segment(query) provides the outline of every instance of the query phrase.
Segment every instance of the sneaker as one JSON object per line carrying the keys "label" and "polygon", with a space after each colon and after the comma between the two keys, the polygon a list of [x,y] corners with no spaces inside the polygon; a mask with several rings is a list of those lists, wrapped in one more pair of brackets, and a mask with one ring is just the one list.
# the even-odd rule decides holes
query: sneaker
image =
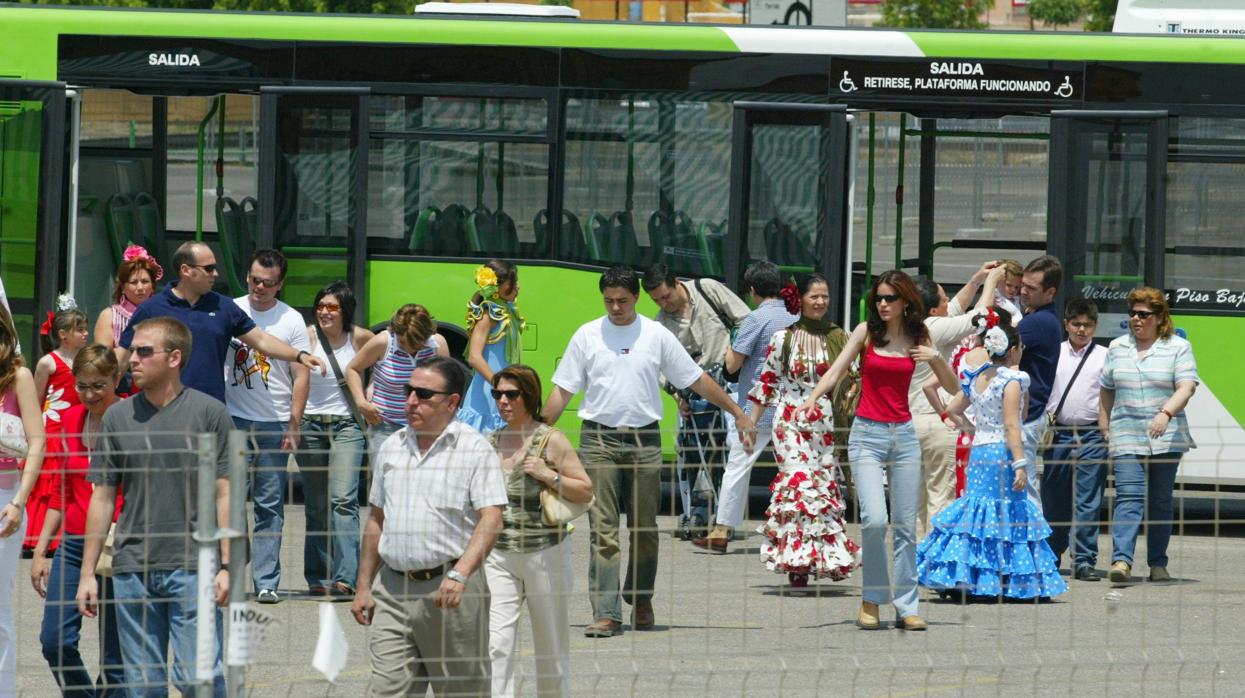
{"label": "sneaker", "polygon": [[261,589],[257,594],[256,598],[259,604],[276,604],[280,602],[280,598],[275,590],[269,589]]}
{"label": "sneaker", "polygon": [[1151,567],[1149,574],[1149,581],[1154,582],[1169,582],[1173,580],[1166,567]]}
{"label": "sneaker", "polygon": [[1112,583],[1128,583],[1131,579],[1131,565],[1121,560],[1113,563],[1109,571],[1109,578]]}

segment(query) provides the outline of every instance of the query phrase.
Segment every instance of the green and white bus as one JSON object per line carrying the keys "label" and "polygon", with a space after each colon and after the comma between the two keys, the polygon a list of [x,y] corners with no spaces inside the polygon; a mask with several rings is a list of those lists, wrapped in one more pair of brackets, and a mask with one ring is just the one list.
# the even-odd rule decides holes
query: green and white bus
{"label": "green and white bus", "polygon": [[67,287],[92,311],[104,306],[120,248],[131,239],[148,245],[165,260],[177,242],[198,237],[215,246],[225,267],[222,290],[240,293],[243,261],[255,246],[278,246],[294,261],[285,298],[304,308],[320,284],[343,277],[360,291],[368,323],[382,322],[401,302],[421,302],[445,323],[462,324],[475,265],[497,255],[520,263],[526,359],[548,377],[575,326],[602,312],[595,282],[602,266],[665,261],[683,275],[716,277],[737,288],[747,261],[767,258],[791,269],[818,268],[832,280],[835,317],[850,325],[870,273],[897,266],[955,286],[985,259],[1056,253],[1068,268],[1060,300],[1082,295],[1100,302],[1102,340],[1123,332],[1123,294],[1141,283],[1168,289],[1180,328],[1194,344],[1204,385],[1189,408],[1200,449],[1186,459],[1181,475],[1188,485],[1245,485],[1245,388],[1236,359],[1245,324],[1245,244],[1237,198],[1245,183],[1245,44],[1229,38],[602,23],[553,18],[343,16],[18,6],[0,4],[0,270],[29,351],[35,346],[36,317]]}

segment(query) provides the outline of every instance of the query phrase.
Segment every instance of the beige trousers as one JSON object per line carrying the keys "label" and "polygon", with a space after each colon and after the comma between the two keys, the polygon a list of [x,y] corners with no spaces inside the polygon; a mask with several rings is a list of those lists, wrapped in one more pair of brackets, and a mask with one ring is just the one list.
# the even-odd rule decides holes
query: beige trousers
{"label": "beige trousers", "polygon": [[922,537],[928,532],[930,520],[955,499],[955,458],[957,431],[945,425],[937,414],[916,413],[913,417],[922,457],[923,486],[921,490],[921,501],[918,508],[919,532]]}
{"label": "beige trousers", "polygon": [[430,686],[435,696],[486,696],[490,695],[489,620],[489,588],[484,574],[478,571],[468,579],[462,602],[457,609],[437,609],[433,597],[444,577],[423,581],[412,581],[383,564],[373,587],[375,609],[369,643],[372,672],[368,694],[379,697],[424,696]]}
{"label": "beige trousers", "polygon": [[[532,649],[535,656],[536,694],[542,697],[569,697],[570,650],[568,603],[573,586],[570,541],[568,537],[558,544],[532,553],[508,552],[494,549],[487,558],[485,568],[491,595],[490,618],[490,650],[492,657],[492,698],[508,698],[516,695],[516,677],[518,662],[518,628],[521,608],[527,605],[532,633]],[[530,694],[530,686],[522,693]]]}

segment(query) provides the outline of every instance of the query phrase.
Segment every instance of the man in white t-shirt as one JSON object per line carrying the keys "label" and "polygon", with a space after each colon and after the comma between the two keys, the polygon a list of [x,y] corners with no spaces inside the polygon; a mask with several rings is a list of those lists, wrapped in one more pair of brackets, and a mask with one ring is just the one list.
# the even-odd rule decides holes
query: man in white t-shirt
{"label": "man in white t-shirt", "polygon": [[[921,492],[922,504],[917,508],[921,531],[927,530],[928,521],[955,498],[955,454],[958,431],[946,418],[946,405],[952,397],[940,390],[937,410],[921,389],[933,374],[927,362],[917,362],[909,392],[909,403],[922,454],[923,488]],[[928,313],[924,321],[935,347],[944,359],[949,359],[959,343],[976,329],[975,324],[995,298],[995,290],[1005,274],[1005,268],[993,261],[983,265],[953,298],[949,300],[941,285],[927,278],[918,278],[917,283]],[[975,308],[964,310],[984,283],[980,297]]]}
{"label": "man in white t-shirt", "polygon": [[655,584],[658,554],[657,512],[660,502],[661,438],[658,423],[664,413],[658,378],[662,376],[680,390],[688,387],[734,416],[742,443],[751,450],[756,431],[752,420],[692,359],[673,334],[655,321],[636,315],[640,286],[638,275],[626,266],[615,266],[603,273],[599,283],[607,315],[587,323],[575,332],[553,377],[554,386],[542,412],[547,423],[555,423],[574,394],[584,392],[577,414],[583,421],[579,454],[593,481],[595,501],[589,513],[592,548],[588,586],[595,621],[584,630],[587,637],[609,637],[622,633],[622,608],[619,581],[622,560],[619,536],[620,493],[630,493],[626,506],[629,515],[631,561],[623,594],[633,606],[632,627],[638,630],[653,629],[655,622],[651,600]]}
{"label": "man in white t-shirt", "polygon": [[[279,560],[284,517],[283,496],[286,488],[288,451],[297,447],[299,429],[309,389],[309,369],[301,364],[274,359],[234,338],[230,343],[224,368],[227,408],[237,428],[249,432],[254,467],[253,486],[254,511],[253,576],[258,602],[279,603],[280,564]],[[302,352],[311,350],[304,321],[298,312],[277,298],[287,271],[287,261],[280,251],[262,248],[254,253],[247,277],[248,294],[235,299],[235,304],[263,331]]]}

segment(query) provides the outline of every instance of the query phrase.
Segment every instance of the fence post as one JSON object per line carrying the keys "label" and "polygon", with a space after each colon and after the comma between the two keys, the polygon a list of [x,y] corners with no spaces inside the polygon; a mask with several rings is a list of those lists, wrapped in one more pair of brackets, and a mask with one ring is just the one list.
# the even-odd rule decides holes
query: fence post
{"label": "fence post", "polygon": [[[248,443],[246,431],[232,430],[229,436],[229,479],[230,483],[229,526],[233,539],[229,564],[230,588],[230,609],[231,623],[234,608],[246,609],[246,583],[245,579],[247,554],[245,533],[247,529],[246,518],[246,507],[248,464],[246,454]],[[227,695],[233,698],[242,698],[246,693],[245,683],[246,673],[246,664],[235,665],[229,662],[226,667],[226,679]]]}
{"label": "fence post", "polygon": [[210,698],[213,693],[213,679],[217,650],[216,606],[214,596],[214,578],[216,574],[218,559],[217,555],[218,533],[215,499],[217,460],[216,438],[214,433],[203,433],[198,436],[197,447],[198,486],[196,539],[199,543],[197,577],[197,607],[196,666],[195,675],[196,695],[202,698]]}

